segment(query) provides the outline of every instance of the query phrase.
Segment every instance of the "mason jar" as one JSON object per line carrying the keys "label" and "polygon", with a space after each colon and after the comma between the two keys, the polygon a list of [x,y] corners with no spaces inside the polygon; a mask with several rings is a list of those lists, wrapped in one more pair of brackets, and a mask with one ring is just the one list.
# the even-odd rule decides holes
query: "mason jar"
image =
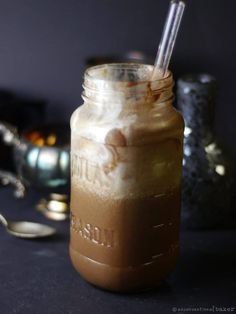
{"label": "mason jar", "polygon": [[170,71],[166,76],[150,82],[153,66],[141,64],[105,64],[87,69],[85,73],[82,97],[85,103],[74,111],[71,120],[71,224],[70,255],[75,268],[88,282],[109,290],[120,291],[130,291],[150,288],[159,285],[174,268],[179,250],[180,203],[183,135],[184,124],[181,114],[172,106],[173,98],[173,79]]}

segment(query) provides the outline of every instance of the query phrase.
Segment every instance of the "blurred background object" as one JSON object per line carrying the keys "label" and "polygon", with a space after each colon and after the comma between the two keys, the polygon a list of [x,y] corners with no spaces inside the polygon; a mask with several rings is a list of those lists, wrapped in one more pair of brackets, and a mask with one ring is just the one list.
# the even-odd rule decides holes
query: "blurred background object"
{"label": "blurred background object", "polygon": [[5,123],[0,123],[0,134],[2,134],[4,142],[8,145],[13,145],[13,152],[14,162],[17,173],[23,184],[28,187],[49,188],[56,189],[59,187],[63,186],[68,189],[69,188],[70,166],[70,130],[68,124],[46,125],[29,129],[22,132],[21,137],[14,128]]}
{"label": "blurred background object", "polygon": [[[18,130],[20,134],[23,129],[37,125],[43,123],[45,116],[46,103],[44,100],[22,96],[11,91],[2,89],[0,92],[0,120],[14,125]],[[14,170],[12,156],[11,151],[13,150],[8,146],[4,145],[0,137],[0,147],[1,151],[0,158],[0,168],[9,169]]]}
{"label": "blurred background object", "polygon": [[[43,1],[33,1],[23,0],[19,1],[5,0],[0,0],[0,40],[1,44],[0,63],[0,84],[1,88],[27,93],[32,96],[43,98],[48,100],[47,117],[47,122],[69,121],[71,114],[79,104],[82,104],[81,96],[83,76],[86,60],[92,56],[124,55],[126,51],[144,51],[149,55],[155,54],[162,30],[167,10],[167,0],[149,0],[148,2],[132,0],[128,1],[96,0],[78,1],[73,0]],[[174,74],[175,79],[185,73],[204,72],[211,73],[217,78],[220,88],[220,92],[216,108],[216,131],[236,160],[236,140],[235,123],[236,111],[234,89],[236,62],[236,42],[232,38],[232,32],[235,28],[235,22],[236,0],[227,0],[227,5],[222,4],[222,0],[215,0],[212,6],[212,0],[188,0],[185,14],[170,67]]]}
{"label": "blurred background object", "polygon": [[236,226],[236,214],[234,208],[236,181],[236,170],[235,165],[217,138],[214,131],[214,124],[215,106],[217,91],[217,86],[215,78],[208,74],[188,74],[179,79],[177,85],[177,104],[183,115],[185,121],[184,142],[183,177],[183,193],[182,220],[185,227],[192,228],[204,228],[231,227]]}
{"label": "blurred background object", "polygon": [[70,213],[69,206],[69,202],[68,195],[64,194],[52,193],[50,193],[48,197],[40,199],[36,206],[37,210],[41,212],[45,217],[52,220],[59,221],[65,220],[69,218],[69,211]]}
{"label": "blurred background object", "polygon": [[2,185],[0,186],[5,186],[10,184],[15,188],[14,195],[17,198],[23,198],[25,195],[25,186],[17,176],[13,174],[8,171],[0,170],[0,182]]}

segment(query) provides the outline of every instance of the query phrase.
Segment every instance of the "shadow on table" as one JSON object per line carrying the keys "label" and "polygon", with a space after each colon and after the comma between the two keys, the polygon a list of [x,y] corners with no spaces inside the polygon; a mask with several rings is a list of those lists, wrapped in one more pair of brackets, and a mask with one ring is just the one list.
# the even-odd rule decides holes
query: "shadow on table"
{"label": "shadow on table", "polygon": [[22,237],[21,241],[22,239],[28,242],[30,241],[30,242],[47,243],[52,243],[63,242],[67,241],[68,243],[69,236],[64,234],[58,233],[54,235],[49,237],[36,238],[32,239],[23,239]]}
{"label": "shadow on table", "polygon": [[236,256],[236,248],[232,247],[232,252],[212,251],[214,252],[208,251],[209,252],[202,251],[186,252],[184,256],[180,259],[179,265],[176,276],[176,280],[184,287],[195,287],[199,286],[202,288],[204,287],[209,289],[212,287],[222,285],[226,282],[229,284],[229,278],[233,282],[235,274]]}

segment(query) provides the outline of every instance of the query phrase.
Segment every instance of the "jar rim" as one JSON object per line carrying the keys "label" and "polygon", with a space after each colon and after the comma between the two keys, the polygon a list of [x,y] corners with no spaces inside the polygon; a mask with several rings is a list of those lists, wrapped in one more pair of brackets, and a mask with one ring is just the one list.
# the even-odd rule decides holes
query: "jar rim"
{"label": "jar rim", "polygon": [[[108,71],[111,70],[127,70],[126,74],[130,72],[132,74],[131,72],[139,71],[141,73],[145,71],[147,73],[143,73],[144,77],[145,78],[139,78],[133,81],[134,83],[139,84],[144,84],[148,82],[150,82],[150,77],[153,70],[154,66],[149,64],[133,63],[108,63],[106,64],[98,65],[87,68],[84,75],[85,78],[94,82],[103,82],[110,83],[108,82],[115,83],[114,82],[118,83],[122,85],[126,85],[129,82],[133,80],[129,79],[115,79],[108,76],[106,77]],[[160,77],[152,81],[152,83],[159,82],[157,83],[168,81],[172,76],[172,72],[168,70],[166,75],[164,76],[166,77]],[[100,73],[100,78],[99,75],[99,71]],[[146,79],[145,77],[146,74]]]}

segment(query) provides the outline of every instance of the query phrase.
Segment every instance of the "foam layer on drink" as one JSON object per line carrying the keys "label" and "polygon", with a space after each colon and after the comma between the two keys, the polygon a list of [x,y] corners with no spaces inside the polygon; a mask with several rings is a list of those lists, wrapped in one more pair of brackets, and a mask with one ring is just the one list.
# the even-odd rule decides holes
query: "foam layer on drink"
{"label": "foam layer on drink", "polygon": [[[85,76],[83,98],[85,102],[83,106],[78,108],[73,115],[71,121],[71,127],[77,134],[95,141],[102,143],[106,143],[106,139],[107,133],[113,129],[120,129],[126,138],[127,145],[132,145],[132,140],[129,135],[134,131],[134,124],[139,122],[141,116],[143,121],[149,119],[149,128],[156,128],[158,124],[157,118],[161,119],[161,114],[165,107],[170,104],[173,98],[172,91],[172,78],[170,72],[165,80],[162,79],[151,82],[147,81],[152,72],[153,67],[149,65],[136,65],[133,69],[129,67],[126,69],[122,68],[115,71],[112,67],[101,66],[92,68],[86,72]],[[157,110],[157,102],[159,107]],[[162,125],[164,120],[162,118]],[[142,127],[137,125],[135,127]]]}

